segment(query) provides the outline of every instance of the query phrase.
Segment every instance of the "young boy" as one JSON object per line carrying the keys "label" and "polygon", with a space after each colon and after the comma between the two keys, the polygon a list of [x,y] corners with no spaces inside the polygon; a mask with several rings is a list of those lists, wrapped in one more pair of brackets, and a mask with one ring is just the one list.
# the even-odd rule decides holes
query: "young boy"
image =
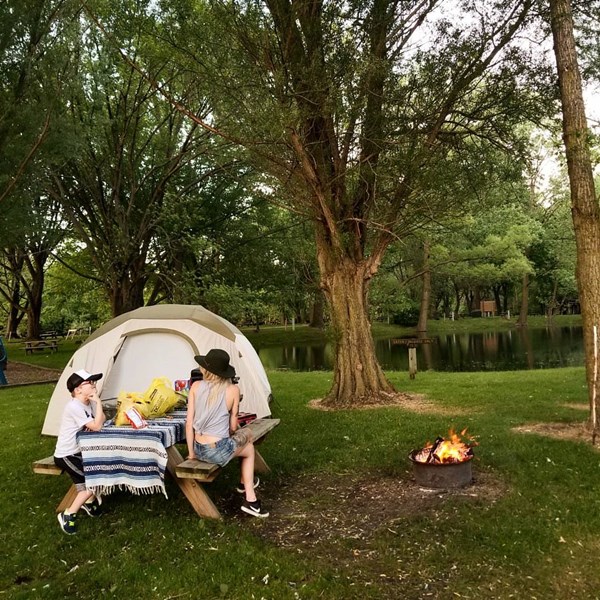
{"label": "young boy", "polygon": [[100,506],[98,501],[92,493],[86,489],[83,469],[81,452],[77,439],[77,433],[83,429],[98,431],[102,428],[105,418],[102,407],[101,401],[96,390],[96,381],[102,378],[103,374],[91,374],[84,370],[79,370],[71,375],[67,381],[67,386],[72,398],[65,407],[63,414],[54,456],[54,463],[68,473],[76,487],[77,494],[71,506],[57,515],[62,530],[67,534],[71,535],[76,533],[76,516],[79,509],[83,508],[87,514],[94,517],[100,515]]}

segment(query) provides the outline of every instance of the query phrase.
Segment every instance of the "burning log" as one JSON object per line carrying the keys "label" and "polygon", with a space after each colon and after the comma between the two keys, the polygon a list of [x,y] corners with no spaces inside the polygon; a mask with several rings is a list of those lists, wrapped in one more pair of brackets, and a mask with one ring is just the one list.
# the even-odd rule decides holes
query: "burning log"
{"label": "burning log", "polygon": [[427,443],[425,447],[420,450],[415,450],[408,456],[413,463],[413,471],[418,484],[425,487],[442,488],[450,488],[463,487],[472,481],[471,462],[473,455],[472,447],[478,445],[472,436],[465,442],[460,438],[466,435],[466,429],[459,434],[455,434],[451,429],[447,439],[438,436],[433,444]]}
{"label": "burning log", "polygon": [[473,454],[472,447],[479,444],[470,436],[466,442],[460,439],[466,435],[467,429],[464,429],[460,434],[456,434],[451,428],[447,439],[442,437],[437,437],[433,444],[427,443],[425,447],[415,453],[414,457],[416,461],[430,464],[433,463],[440,463],[444,464],[462,462],[471,458]]}

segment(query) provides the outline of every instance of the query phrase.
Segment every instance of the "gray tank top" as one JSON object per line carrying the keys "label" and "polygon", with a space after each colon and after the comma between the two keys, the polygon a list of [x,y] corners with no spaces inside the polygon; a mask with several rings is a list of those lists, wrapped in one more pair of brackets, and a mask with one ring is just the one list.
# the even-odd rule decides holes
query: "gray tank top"
{"label": "gray tank top", "polygon": [[208,405],[208,398],[212,385],[205,381],[200,381],[195,394],[195,402],[193,427],[196,434],[204,435],[208,435],[220,438],[224,438],[229,437],[229,431],[230,417],[226,402],[226,387],[224,387],[222,392],[211,405]]}

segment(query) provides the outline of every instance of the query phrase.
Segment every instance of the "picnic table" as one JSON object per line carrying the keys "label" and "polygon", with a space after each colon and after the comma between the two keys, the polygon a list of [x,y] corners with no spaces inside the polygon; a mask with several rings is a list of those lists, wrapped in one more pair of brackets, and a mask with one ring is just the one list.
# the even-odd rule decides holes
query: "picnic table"
{"label": "picnic table", "polygon": [[53,340],[57,340],[58,338],[58,332],[56,331],[48,331],[40,334],[40,339],[43,340],[49,340],[47,339]]}
{"label": "picnic table", "polygon": [[[81,448],[87,488],[97,495],[105,495],[117,489],[126,489],[136,494],[162,492],[166,497],[165,472],[169,473],[200,517],[220,519],[221,515],[204,488],[204,484],[214,481],[223,469],[216,465],[197,460],[184,460],[176,444],[184,442],[186,410],[178,410],[165,417],[148,421],[148,427],[140,429],[124,426],[105,425],[99,432],[83,431],[78,434]],[[255,445],[263,441],[267,434],[279,424],[280,419],[258,419],[244,426],[252,431]],[[54,463],[52,456],[33,462],[34,473],[58,475],[62,472]],[[57,513],[70,506],[77,492],[73,484],[57,508]],[[269,472],[269,467],[257,450],[255,465],[256,472]]]}
{"label": "picnic table", "polygon": [[65,339],[74,338],[79,335],[89,335],[91,332],[91,327],[80,327],[76,328],[69,328],[65,336]]}
{"label": "picnic table", "polygon": [[38,340],[28,340],[24,342],[25,354],[31,354],[38,351],[44,351],[49,350],[52,352],[57,352],[58,348],[58,341],[55,339],[42,339]]}

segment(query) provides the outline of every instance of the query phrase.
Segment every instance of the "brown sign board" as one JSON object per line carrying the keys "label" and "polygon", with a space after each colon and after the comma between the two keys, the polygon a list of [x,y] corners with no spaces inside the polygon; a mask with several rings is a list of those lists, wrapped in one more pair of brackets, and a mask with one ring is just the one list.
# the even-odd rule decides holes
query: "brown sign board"
{"label": "brown sign board", "polygon": [[433,338],[399,338],[397,339],[392,339],[391,342],[394,345],[402,345],[415,346],[419,344],[429,344],[434,342],[436,340]]}

